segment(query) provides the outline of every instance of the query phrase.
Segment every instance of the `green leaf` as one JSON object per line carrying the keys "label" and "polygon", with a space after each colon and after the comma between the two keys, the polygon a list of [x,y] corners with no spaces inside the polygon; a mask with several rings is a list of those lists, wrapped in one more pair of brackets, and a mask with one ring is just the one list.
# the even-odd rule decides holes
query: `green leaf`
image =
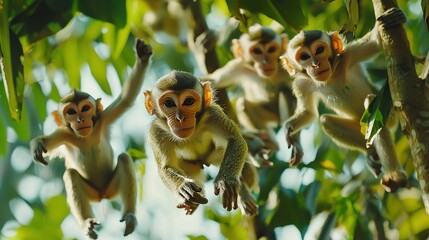
{"label": "green leaf", "polygon": [[0,11],[0,66],[9,104],[10,115],[13,120],[19,121],[21,116],[24,86],[25,84],[24,80],[23,65],[20,58],[23,57],[23,53],[21,43],[15,34],[10,30],[8,22],[8,15],[6,11],[8,1],[4,1],[4,9]]}
{"label": "green leaf", "polygon": [[295,225],[300,231],[303,237],[308,228],[311,219],[311,215],[304,205],[300,200],[299,196],[293,190],[289,189],[282,189],[278,192],[279,200],[278,206],[275,210],[272,215],[267,218],[268,223],[271,228],[279,227],[284,226],[291,224]]}
{"label": "green leaf", "polygon": [[19,140],[24,141],[29,141],[31,137],[30,118],[29,120],[28,108],[27,104],[24,104],[20,121],[11,121],[10,123],[13,128],[16,132],[18,136]]}
{"label": "green leaf", "polygon": [[317,197],[322,186],[321,182],[316,180],[305,187],[304,193],[305,195],[305,204],[306,208],[310,211],[311,215],[317,214],[316,213],[316,203]]}
{"label": "green leaf", "polygon": [[28,38],[31,44],[41,39],[57,32],[63,28],[70,20],[73,16],[73,10],[72,8],[73,0],[65,0],[61,1],[53,0],[45,0],[41,1],[35,1],[23,11],[13,18],[11,22],[11,27],[19,37],[24,36]]}
{"label": "green leaf", "polygon": [[349,19],[347,23],[342,27],[341,31],[342,33],[351,32],[355,32],[357,25],[359,22],[359,8],[358,1],[356,0],[344,0],[346,6],[348,11],[349,17]]}
{"label": "green leaf", "polygon": [[143,159],[147,157],[146,153],[144,152],[146,151],[142,151],[134,148],[129,148],[127,151],[128,154],[133,158],[139,159]]}
{"label": "green leaf", "polygon": [[245,9],[249,11],[253,14],[260,13],[265,15],[283,25],[298,31],[303,27],[307,25],[307,19],[304,15],[299,1],[266,0],[254,1],[228,0],[227,3],[229,9],[232,15],[233,15],[242,23],[247,27],[246,19],[241,15],[240,9]]}
{"label": "green leaf", "polygon": [[36,112],[38,118],[40,122],[42,122],[46,119],[47,115],[47,110],[46,105],[47,99],[38,83],[31,84],[33,96],[32,106],[34,106],[35,107],[37,111]]}
{"label": "green leaf", "polygon": [[62,54],[60,55],[63,65],[63,67],[68,77],[69,83],[70,86],[75,89],[80,89],[80,84],[81,78],[80,71],[81,63],[82,65],[80,54],[79,43],[75,37],[69,39],[61,45]]}
{"label": "green leaf", "polygon": [[57,195],[47,200],[45,205],[46,211],[46,215],[50,222],[60,226],[62,222],[67,216],[70,212],[64,195]]}
{"label": "green leaf", "polygon": [[289,166],[289,164],[285,162],[279,161],[271,161],[275,164],[271,167],[263,168],[261,168],[259,172],[260,177],[260,185],[261,187],[258,200],[258,204],[265,204],[265,203],[268,198],[269,194],[274,187],[278,185],[280,178],[286,168],[287,169]]}
{"label": "green leaf", "polygon": [[[5,118],[1,115],[3,115],[2,112],[3,112],[0,108],[0,139],[4,139],[3,140],[2,142],[6,143],[7,141],[7,126],[5,120]],[[8,147],[8,144],[0,144],[0,159],[6,155]],[[3,100],[1,103],[0,101],[1,107],[1,108],[5,107],[3,104]]]}
{"label": "green leaf", "polygon": [[332,229],[334,228],[337,221],[336,215],[335,212],[330,212],[327,218],[323,224],[320,233],[318,240],[329,240],[332,238],[330,237]]}
{"label": "green leaf", "polygon": [[105,61],[100,58],[94,49],[94,47],[88,41],[88,44],[84,46],[86,50],[88,58],[88,63],[92,74],[97,81],[102,90],[107,94],[110,95],[112,94],[111,90],[110,85],[107,78],[107,65]]}
{"label": "green leaf", "polygon": [[390,110],[392,107],[392,101],[388,81],[385,81],[384,85],[375,98],[370,104],[364,113],[360,120],[361,130],[365,135],[365,139],[367,140],[367,144],[369,147],[372,143],[375,137],[384,126],[389,116]]}
{"label": "green leaf", "polygon": [[126,24],[127,19],[126,6],[126,0],[90,0],[92,1],[84,0],[78,0],[77,2],[78,6],[78,10],[90,17],[103,21],[111,23],[119,28],[123,28]]}
{"label": "green leaf", "polygon": [[107,30],[103,35],[103,40],[105,44],[109,46],[111,53],[111,58],[113,59],[117,59],[121,54],[127,42],[130,32],[130,27],[128,26],[121,29],[116,28],[112,25],[110,24],[106,24],[105,27]]}
{"label": "green leaf", "polygon": [[423,13],[423,17],[426,23],[426,26],[429,30],[429,5],[428,0],[421,0],[421,4]]}

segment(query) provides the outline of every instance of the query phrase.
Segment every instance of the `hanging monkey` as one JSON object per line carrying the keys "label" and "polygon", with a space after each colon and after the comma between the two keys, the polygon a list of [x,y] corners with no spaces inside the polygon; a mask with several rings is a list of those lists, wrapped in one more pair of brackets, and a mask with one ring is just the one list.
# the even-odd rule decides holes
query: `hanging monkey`
{"label": "hanging monkey", "polygon": [[30,146],[35,161],[47,165],[44,154],[50,152],[63,144],[66,150],[62,154],[65,160],[66,170],[63,177],[68,203],[72,213],[88,237],[96,240],[98,236],[94,228],[101,223],[94,218],[90,205],[90,201],[100,201],[105,198],[110,199],[119,194],[123,203],[123,215],[120,221],[125,223],[125,229],[124,236],[132,233],[137,225],[137,220],[135,216],[136,206],[136,181],[132,159],[125,153],[120,153],[116,165],[113,156],[113,150],[110,144],[109,133],[111,124],[126,112],[133,104],[141,88],[144,76],[152,51],[151,47],[141,40],[137,40],[136,45],[137,59],[129,79],[124,84],[121,94],[113,103],[103,110],[99,99],[95,99],[89,94],[75,90],[62,98],[57,111],[53,113],[56,118],[59,128],[50,135],[38,137],[31,141]]}
{"label": "hanging monkey", "polygon": [[360,63],[378,53],[380,48],[380,37],[378,31],[379,27],[388,27],[403,23],[406,19],[404,14],[400,9],[394,8],[387,11],[378,21],[372,31],[367,34],[362,38],[345,45],[337,32],[329,34],[318,30],[302,31],[290,40],[286,54],[281,59],[283,66],[295,79],[293,83],[293,92],[297,99],[297,108],[294,115],[284,123],[288,145],[293,146],[298,143],[294,137],[300,129],[306,126],[318,115],[316,99],[322,100],[328,108],[332,109],[337,114],[324,114],[320,116],[320,122],[323,129],[328,136],[339,145],[366,153],[369,157],[369,164],[374,175],[377,176],[384,172],[381,183],[387,191],[394,191],[398,188],[406,185],[407,177],[398,161],[391,136],[388,128],[383,128],[376,137],[372,146],[366,149],[366,141],[360,131],[360,119],[364,112],[364,102],[372,97],[378,90],[368,81],[361,68]]}

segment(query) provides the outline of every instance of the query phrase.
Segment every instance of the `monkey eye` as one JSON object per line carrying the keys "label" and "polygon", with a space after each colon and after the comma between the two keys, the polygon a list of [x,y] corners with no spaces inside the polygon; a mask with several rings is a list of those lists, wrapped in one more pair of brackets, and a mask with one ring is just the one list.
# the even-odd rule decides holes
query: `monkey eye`
{"label": "monkey eye", "polygon": [[163,105],[167,108],[175,107],[176,106],[175,102],[171,99],[168,99],[164,101]]}
{"label": "monkey eye", "polygon": [[316,54],[320,54],[324,52],[324,47],[320,46],[318,48],[317,46],[316,53]]}
{"label": "monkey eye", "polygon": [[300,56],[300,60],[308,60],[310,57],[310,55],[306,53],[302,53]]}
{"label": "monkey eye", "polygon": [[77,113],[76,110],[72,109],[68,109],[66,113],[69,115],[73,115]]}
{"label": "monkey eye", "polygon": [[85,112],[89,110],[90,110],[90,106],[88,105],[84,105],[82,108],[81,112]]}
{"label": "monkey eye", "polygon": [[261,54],[262,54],[262,50],[258,48],[255,48],[253,51],[253,53],[258,55]]}
{"label": "monkey eye", "polygon": [[268,53],[273,53],[277,51],[277,48],[274,46],[273,46],[268,49]]}
{"label": "monkey eye", "polygon": [[195,103],[195,99],[189,97],[188,99],[187,97],[183,103],[183,105],[187,106],[191,106],[192,105]]}

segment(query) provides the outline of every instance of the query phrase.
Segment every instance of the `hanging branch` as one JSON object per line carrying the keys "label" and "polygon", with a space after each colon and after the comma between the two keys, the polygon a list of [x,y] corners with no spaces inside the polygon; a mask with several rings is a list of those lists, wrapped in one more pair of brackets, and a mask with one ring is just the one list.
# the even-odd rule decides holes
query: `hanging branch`
{"label": "hanging branch", "polygon": [[[418,77],[404,27],[401,24],[387,29],[385,28],[380,28],[380,34],[388,65],[388,77],[394,110],[399,113],[401,127],[409,142],[413,159],[413,162],[422,191],[422,196],[426,211],[429,215],[429,102],[426,97],[425,90],[426,92],[424,81]],[[387,10],[398,5],[392,0],[373,0],[375,14],[377,19]]]}

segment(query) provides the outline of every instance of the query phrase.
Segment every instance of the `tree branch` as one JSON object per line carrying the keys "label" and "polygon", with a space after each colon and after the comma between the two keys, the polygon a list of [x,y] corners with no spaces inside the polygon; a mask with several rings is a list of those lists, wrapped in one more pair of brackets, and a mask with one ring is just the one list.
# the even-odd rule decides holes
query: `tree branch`
{"label": "tree branch", "polygon": [[[403,25],[398,25],[387,29],[383,27],[380,28],[380,34],[388,65],[388,77],[392,98],[394,108],[399,115],[401,127],[409,142],[413,159],[413,162],[422,191],[422,196],[426,211],[429,215],[429,103],[425,96],[425,89],[424,82],[417,76],[412,55],[410,49],[408,40]],[[396,3],[392,0],[373,0],[376,19],[387,10],[393,7],[397,7]]]}

